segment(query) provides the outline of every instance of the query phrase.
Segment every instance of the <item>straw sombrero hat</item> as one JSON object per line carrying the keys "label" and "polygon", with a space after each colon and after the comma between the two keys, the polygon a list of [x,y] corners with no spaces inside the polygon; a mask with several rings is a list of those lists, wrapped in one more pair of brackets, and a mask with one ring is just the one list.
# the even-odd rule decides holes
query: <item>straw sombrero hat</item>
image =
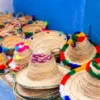
{"label": "straw sombrero hat", "polygon": [[32,20],[32,17],[28,15],[23,16],[25,15],[24,14],[20,12],[16,15],[16,19],[19,19],[20,20],[22,25],[26,24],[29,20]]}
{"label": "straw sombrero hat", "polygon": [[1,45],[0,47],[0,75],[3,74],[4,74],[9,72],[8,63],[9,65],[10,60],[3,51]]}
{"label": "straw sombrero hat", "polygon": [[9,65],[12,70],[17,71],[26,65],[27,65],[30,59],[31,55],[31,51],[27,42],[21,42],[17,44],[16,44],[14,53],[12,61]]}
{"label": "straw sombrero hat", "polygon": [[85,70],[78,72],[77,73],[77,69],[75,70],[73,70],[64,76],[63,80],[61,81],[60,90],[61,96],[63,99],[64,100],[100,100],[100,87],[99,89],[100,85],[100,58],[95,58],[97,59],[94,59],[88,62],[86,66],[86,70]]}
{"label": "straw sombrero hat", "polygon": [[13,35],[5,37],[2,41],[2,45],[4,52],[6,52],[8,54],[13,55],[14,49],[16,44],[18,44],[20,42],[24,41],[23,38],[20,37],[15,35]]}
{"label": "straw sombrero hat", "polygon": [[63,47],[60,54],[60,58],[61,60],[64,64],[72,67],[72,69],[75,68],[79,67],[83,64],[86,63],[92,59],[96,57],[100,56],[100,47],[92,42],[90,42],[87,36],[82,32],[81,33],[77,33],[71,36],[71,38]]}
{"label": "straw sombrero hat", "polygon": [[7,13],[4,13],[0,14],[0,25],[4,25],[7,21],[12,19],[13,18],[13,14],[11,13],[9,13],[5,14]]}
{"label": "straw sombrero hat", "polygon": [[70,70],[66,69],[58,64],[56,62],[54,58],[53,54],[51,54],[49,50],[45,49],[46,50],[41,49],[41,51],[34,51],[34,53],[33,53],[30,61],[28,66],[26,67],[25,67],[19,71],[16,75],[16,82],[20,85],[27,88],[34,89],[46,89],[58,87],[59,83],[60,82],[62,78],[65,73],[65,71],[67,72]]}
{"label": "straw sombrero hat", "polygon": [[58,88],[50,89],[28,89],[21,86],[17,84],[15,84],[14,91],[15,95],[20,97],[23,99],[21,100],[26,99],[24,100],[29,99],[30,100],[30,99],[34,100],[32,99],[37,100],[41,100],[39,99],[44,100],[53,100],[59,97],[59,89]]}
{"label": "straw sombrero hat", "polygon": [[47,22],[41,21],[36,21],[31,24],[27,25],[22,28],[22,32],[24,33],[26,37],[30,37],[34,34],[40,32],[42,31],[40,30],[44,30],[46,28],[47,24]]}
{"label": "straw sombrero hat", "polygon": [[60,50],[58,49],[61,49],[65,43],[66,43],[67,39],[66,35],[58,31],[48,30],[44,31],[42,31],[39,33],[35,35],[34,34],[33,40],[30,41],[30,48],[33,50],[38,50],[40,48],[48,48],[55,51],[56,54],[54,55],[59,55],[60,54]]}
{"label": "straw sombrero hat", "polygon": [[18,31],[17,33],[17,29],[15,29],[13,25],[9,24],[6,24],[4,28],[2,29],[1,29],[0,33],[0,37],[4,38],[5,37],[11,35],[18,35],[19,37]]}

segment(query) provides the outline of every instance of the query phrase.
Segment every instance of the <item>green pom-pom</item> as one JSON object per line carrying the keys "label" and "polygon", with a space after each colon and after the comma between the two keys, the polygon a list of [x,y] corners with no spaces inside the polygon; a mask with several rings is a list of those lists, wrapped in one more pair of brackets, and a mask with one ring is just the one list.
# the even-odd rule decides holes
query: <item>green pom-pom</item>
{"label": "green pom-pom", "polygon": [[74,43],[75,42],[76,42],[78,37],[76,35],[72,35],[72,37],[71,37]]}
{"label": "green pom-pom", "polygon": [[48,24],[48,22],[45,22],[46,27]]}

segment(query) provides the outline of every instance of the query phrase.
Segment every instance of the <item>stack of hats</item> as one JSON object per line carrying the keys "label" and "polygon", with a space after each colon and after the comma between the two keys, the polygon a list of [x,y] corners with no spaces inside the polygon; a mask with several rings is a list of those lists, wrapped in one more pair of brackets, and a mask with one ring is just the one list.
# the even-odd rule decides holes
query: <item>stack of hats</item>
{"label": "stack of hats", "polygon": [[65,73],[66,70],[66,74],[69,70],[63,67],[56,63],[54,56],[54,55],[49,52],[50,51],[46,49],[42,52],[43,49],[39,50],[41,51],[36,51],[33,53],[31,58],[27,67],[25,67],[19,71],[16,75],[16,79],[15,79],[17,84],[15,86],[14,90],[15,94],[19,96],[24,99],[32,99],[41,100],[39,99],[47,100],[51,100],[58,97],[59,95],[58,87],[61,80]]}
{"label": "stack of hats", "polygon": [[8,36],[3,39],[2,42],[3,51],[7,54],[13,56],[15,45],[19,43],[20,42],[24,41],[23,38],[20,37],[15,35],[10,35],[12,36]]}
{"label": "stack of hats", "polygon": [[14,53],[12,61],[9,63],[10,68],[15,71],[17,71],[21,69],[23,67],[27,65],[30,59],[31,55],[31,51],[27,42],[21,42],[17,44],[16,44]]}
{"label": "stack of hats", "polygon": [[90,42],[87,36],[82,32],[77,32],[70,37],[72,38],[68,40],[68,41],[63,47],[60,54],[60,58],[61,60],[64,64],[69,66],[73,69],[81,66],[81,65],[86,63],[92,59],[96,57],[100,56],[100,47],[92,42]]}
{"label": "stack of hats", "polygon": [[100,87],[99,89],[100,85],[100,58],[95,58],[97,59],[90,60],[86,65],[86,70],[81,71],[77,72],[78,71],[77,69],[73,70],[67,74],[66,74],[61,82],[60,89],[61,96],[63,100],[100,100]]}

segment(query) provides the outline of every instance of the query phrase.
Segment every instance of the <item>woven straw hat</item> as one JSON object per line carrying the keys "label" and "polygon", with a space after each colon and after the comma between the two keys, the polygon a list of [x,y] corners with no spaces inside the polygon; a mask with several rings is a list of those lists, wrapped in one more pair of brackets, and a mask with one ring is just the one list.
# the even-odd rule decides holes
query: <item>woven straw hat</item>
{"label": "woven straw hat", "polygon": [[46,50],[41,49],[39,52],[39,50],[34,52],[32,55],[31,59],[28,66],[26,67],[25,67],[19,71],[16,75],[16,82],[22,86],[27,88],[34,89],[42,89],[53,88],[58,87],[59,83],[60,82],[62,78],[65,73],[65,71],[67,72],[70,70],[66,69],[58,64],[56,62],[54,58],[53,54],[51,54],[49,50],[45,49]]}
{"label": "woven straw hat", "polygon": [[32,99],[37,100],[41,100],[39,99],[46,100],[53,100],[59,97],[59,89],[58,88],[50,89],[28,89],[21,86],[17,84],[16,84],[14,89],[15,95],[20,96],[18,97],[24,98],[21,100],[26,99],[30,99],[34,100]]}
{"label": "woven straw hat", "polygon": [[37,50],[41,48],[48,48],[52,50],[50,51],[54,50],[56,52],[54,53],[60,54],[59,48],[60,50],[66,42],[67,38],[66,35],[62,34],[61,32],[50,30],[45,30],[47,31],[42,31],[39,33],[35,35],[34,34],[33,40],[30,41],[30,48],[33,50]]}
{"label": "woven straw hat", "polygon": [[26,65],[27,65],[30,59],[31,55],[31,51],[27,42],[21,42],[17,44],[16,44],[14,53],[13,58],[10,64],[9,65],[12,70],[17,71],[19,70]]}
{"label": "woven straw hat", "polygon": [[9,36],[5,37],[2,41],[2,45],[3,49],[7,54],[9,51],[12,56],[13,54],[13,52],[16,44],[18,44],[20,42],[24,41],[23,38],[22,38],[18,36],[10,35],[12,36]]}
{"label": "woven straw hat", "polygon": [[94,59],[89,62],[88,63],[86,66],[86,70],[81,71],[76,73],[76,72],[77,71],[73,70],[66,75],[64,77],[61,83],[60,88],[61,98],[62,96],[63,100],[100,100],[100,87],[99,89],[100,85],[100,58],[95,58],[97,59]]}
{"label": "woven straw hat", "polygon": [[5,25],[5,28],[1,29],[0,33],[0,37],[4,37],[3,38],[9,35],[18,35],[19,36],[21,34],[18,34],[17,29],[15,29],[13,25],[10,24],[8,25],[9,24]]}
{"label": "woven straw hat", "polygon": [[24,16],[24,14],[20,12],[16,15],[16,19],[19,19],[20,20],[22,25],[26,24],[29,20],[32,20],[32,17],[28,15]]}
{"label": "woven straw hat", "polygon": [[15,29],[20,29],[21,27],[21,21],[17,19],[13,19],[7,23],[6,26],[12,25]]}
{"label": "woven straw hat", "polygon": [[46,28],[47,24],[47,22],[41,21],[36,21],[31,24],[27,25],[22,28],[22,30],[26,37],[27,35],[28,37],[33,35],[34,34],[39,33],[37,32],[41,32],[42,28],[44,30]]}
{"label": "woven straw hat", "polygon": [[61,51],[60,56],[61,61],[66,65],[73,67],[71,68],[76,68],[81,66],[82,64],[86,63],[95,57],[100,56],[100,47],[99,47],[95,44],[93,44],[93,43],[89,41],[88,37],[82,32],[81,33],[77,33],[73,35],[72,36],[70,40],[64,45]]}
{"label": "woven straw hat", "polygon": [[9,72],[9,70],[8,66],[9,60],[5,54],[2,50],[2,47],[0,45],[0,75],[5,73]]}
{"label": "woven straw hat", "polygon": [[9,13],[7,14],[1,13],[0,18],[0,24],[2,25],[6,23],[4,22],[8,22],[7,21],[12,19],[13,18],[13,14]]}

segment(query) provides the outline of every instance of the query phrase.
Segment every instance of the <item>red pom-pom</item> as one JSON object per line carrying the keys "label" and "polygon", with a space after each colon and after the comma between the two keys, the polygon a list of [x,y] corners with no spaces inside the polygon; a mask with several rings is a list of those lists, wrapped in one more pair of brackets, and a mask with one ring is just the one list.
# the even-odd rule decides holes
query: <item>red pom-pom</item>
{"label": "red pom-pom", "polygon": [[12,62],[13,58],[11,58],[8,62],[9,65],[11,62]]}
{"label": "red pom-pom", "polygon": [[6,65],[2,64],[1,66],[0,64],[0,70],[2,70],[6,69]]}
{"label": "red pom-pom", "polygon": [[100,58],[95,58],[95,62],[97,63],[100,63]]}
{"label": "red pom-pom", "polygon": [[95,47],[98,54],[100,54],[100,46],[96,45]]}
{"label": "red pom-pom", "polygon": [[20,70],[20,67],[16,67],[16,68],[12,70],[15,72],[16,72]]}
{"label": "red pom-pom", "polygon": [[81,42],[85,40],[84,39],[87,37],[78,37],[77,40],[77,42]]}
{"label": "red pom-pom", "polygon": [[64,52],[60,52],[60,59],[61,61],[65,60]]}
{"label": "red pom-pom", "polygon": [[66,74],[61,82],[62,86],[63,84],[64,86],[67,81],[71,76],[67,74],[67,76]]}
{"label": "red pom-pom", "polygon": [[86,66],[86,71],[89,72],[90,66],[91,61],[89,61]]}

